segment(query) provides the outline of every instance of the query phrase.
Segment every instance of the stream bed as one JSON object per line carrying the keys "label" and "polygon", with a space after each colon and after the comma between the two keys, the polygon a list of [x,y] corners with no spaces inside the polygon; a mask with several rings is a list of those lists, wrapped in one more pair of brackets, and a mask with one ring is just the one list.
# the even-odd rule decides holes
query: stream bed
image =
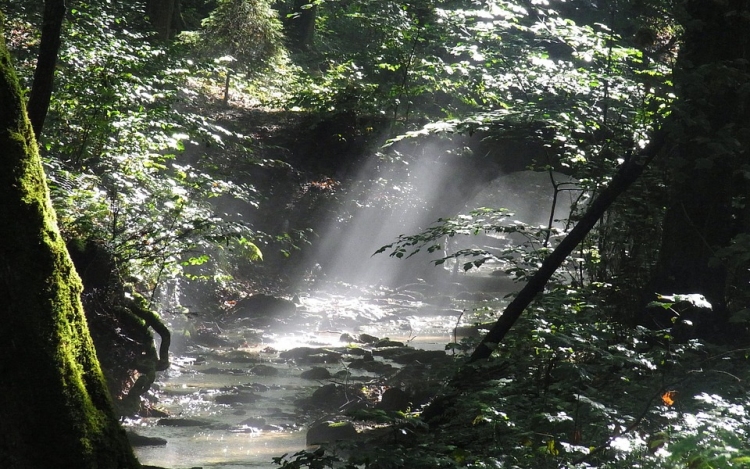
{"label": "stream bed", "polygon": [[[455,333],[459,329],[458,339],[472,331],[471,325],[486,317],[487,311],[502,310],[508,283],[495,281],[499,291],[492,293],[480,292],[464,283],[455,283],[450,289],[442,288],[438,296],[434,287],[424,284],[408,285],[397,290],[362,290],[347,286],[301,294],[295,312],[261,321],[257,318],[229,318],[220,322],[203,322],[176,316],[172,318],[173,352],[170,369],[159,374],[148,397],[164,415],[132,419],[125,421],[127,430],[141,436],[166,440],[166,444],[136,447],[136,453],[142,464],[178,469],[189,468],[276,468],[272,458],[306,449],[307,428],[314,422],[334,412],[318,410],[305,405],[314,391],[329,383],[377,382],[386,387],[386,380],[403,366],[379,351],[383,342],[362,343],[358,337],[388,339],[419,350],[443,351],[449,361],[451,352],[445,352],[446,344],[456,341]],[[366,371],[352,364],[365,354],[380,367]],[[325,368],[330,375],[307,377],[301,375],[313,368]]]}

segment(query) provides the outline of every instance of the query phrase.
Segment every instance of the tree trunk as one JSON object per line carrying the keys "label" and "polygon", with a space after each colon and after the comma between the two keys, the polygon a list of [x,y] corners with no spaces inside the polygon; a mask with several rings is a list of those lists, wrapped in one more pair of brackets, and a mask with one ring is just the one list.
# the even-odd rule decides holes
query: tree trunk
{"label": "tree trunk", "polygon": [[293,6],[292,16],[286,19],[285,24],[290,50],[297,52],[305,52],[312,49],[315,32],[315,25],[318,5],[309,0],[295,0]]}
{"label": "tree trunk", "polygon": [[64,0],[45,0],[43,17],[41,41],[33,82],[28,104],[28,114],[36,139],[39,139],[48,110],[53,88],[54,76],[61,40],[61,31],[66,9]]}
{"label": "tree trunk", "polygon": [[80,301],[81,284],[58,230],[35,140],[8,52],[0,34],[0,198],[0,303],[0,403],[0,467],[7,469],[81,468],[85,469],[132,468],[140,467],[118,422],[99,367]]}
{"label": "tree trunk", "polygon": [[750,74],[748,63],[750,56],[750,3],[746,0],[730,0],[721,2],[685,1],[682,21],[685,31],[675,74],[675,83],[678,99],[673,111],[675,125],[668,136],[676,145],[676,151],[670,153],[667,164],[671,172],[671,193],[664,219],[660,253],[650,293],[701,293],[711,302],[718,317],[725,316],[728,271],[725,264],[714,257],[718,249],[728,246],[732,238],[745,228],[738,197],[744,197],[747,205],[745,169],[750,162],[750,96],[746,90]]}
{"label": "tree trunk", "polygon": [[660,151],[664,143],[661,131],[656,133],[647,148],[637,157],[632,158],[621,165],[611,182],[591,204],[586,212],[573,229],[544,261],[539,269],[529,280],[525,286],[503,312],[499,319],[482,340],[473,352],[469,360],[470,363],[481,359],[488,358],[538,293],[542,291],[547,282],[567,257],[587,235],[596,224],[616,198],[636,181],[643,171],[645,167]]}
{"label": "tree trunk", "polygon": [[149,18],[152,25],[156,31],[159,39],[165,41],[170,39],[174,32],[174,24],[175,12],[181,9],[176,5],[179,0],[147,0],[146,5],[146,13]]}

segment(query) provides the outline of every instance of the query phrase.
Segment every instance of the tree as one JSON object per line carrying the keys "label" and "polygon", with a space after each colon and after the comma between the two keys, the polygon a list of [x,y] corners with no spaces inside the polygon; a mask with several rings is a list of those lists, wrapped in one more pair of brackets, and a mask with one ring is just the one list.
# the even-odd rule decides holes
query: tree
{"label": "tree", "polygon": [[42,29],[42,34],[37,63],[34,75],[34,80],[28,103],[28,113],[36,139],[39,139],[48,110],[53,88],[54,74],[61,42],[61,36],[62,24],[65,16],[66,8],[64,0],[45,0]]}
{"label": "tree", "polygon": [[40,157],[19,86],[4,40],[0,40],[0,146],[4,150],[0,162],[0,217],[6,221],[0,229],[0,291],[4,300],[0,315],[4,326],[0,330],[0,368],[4,377],[0,383],[0,436],[0,466],[7,468],[136,468],[140,467],[117,420],[89,334],[80,299],[81,285],[57,227],[55,214],[51,204]]}
{"label": "tree", "polygon": [[748,232],[748,177],[750,138],[750,94],[748,90],[750,47],[750,2],[744,1],[705,2],[692,0],[685,2],[681,18],[685,31],[675,75],[675,83],[679,100],[673,109],[673,125],[669,130],[676,149],[668,154],[671,195],[664,218],[660,253],[651,293],[699,293],[705,296],[720,316],[726,316],[728,288],[732,282],[729,261],[720,259],[721,250],[728,248],[735,237]]}

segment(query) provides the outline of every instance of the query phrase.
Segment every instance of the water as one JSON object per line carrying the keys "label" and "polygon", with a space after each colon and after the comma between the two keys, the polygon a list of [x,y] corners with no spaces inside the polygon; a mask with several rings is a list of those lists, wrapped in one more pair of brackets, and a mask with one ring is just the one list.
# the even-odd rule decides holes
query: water
{"label": "water", "polygon": [[[135,448],[141,463],[176,469],[196,467],[213,468],[275,468],[271,458],[288,453],[292,454],[305,448],[306,425],[322,414],[301,412],[296,404],[298,398],[308,396],[324,382],[301,379],[300,373],[314,366],[325,366],[332,374],[345,369],[347,362],[339,361],[323,364],[300,364],[279,359],[278,352],[304,346],[345,350],[348,344],[340,341],[341,335],[366,333],[407,343],[412,347],[430,350],[444,350],[447,343],[454,341],[454,330],[460,318],[463,325],[471,324],[476,316],[474,309],[490,305],[494,308],[502,308],[504,292],[498,291],[489,301],[453,300],[447,303],[423,285],[424,293],[407,289],[398,292],[373,290],[356,295],[350,290],[335,293],[319,292],[301,296],[302,303],[296,315],[288,321],[282,319],[264,331],[250,331],[240,322],[222,331],[235,346],[212,348],[189,343],[181,347],[169,370],[160,374],[153,393],[159,400],[159,408],[167,410],[173,419],[199,420],[200,426],[178,427],[156,425],[159,418],[145,418],[127,422],[127,426],[142,436],[165,438],[168,445]],[[237,390],[253,397],[254,401],[228,405],[216,403],[217,396],[230,395]],[[259,364],[274,367],[275,375],[254,374],[251,370]],[[355,374],[364,380],[375,379],[377,375],[357,370]],[[253,418],[252,423],[264,429],[242,424]],[[304,324],[294,319],[306,317]],[[464,296],[470,297],[474,292],[466,291]],[[508,286],[494,279],[497,285]]]}

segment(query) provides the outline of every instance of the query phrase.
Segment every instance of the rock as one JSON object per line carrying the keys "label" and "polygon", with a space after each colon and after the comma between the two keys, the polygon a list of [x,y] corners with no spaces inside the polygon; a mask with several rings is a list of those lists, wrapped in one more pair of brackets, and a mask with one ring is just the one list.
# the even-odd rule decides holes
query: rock
{"label": "rock", "polygon": [[358,341],[355,337],[348,333],[344,333],[340,336],[339,341],[349,343],[358,342]]}
{"label": "rock", "polygon": [[450,357],[444,351],[438,350],[413,350],[413,351],[392,357],[393,361],[400,364],[423,363],[431,363],[450,360]]}
{"label": "rock", "polygon": [[223,404],[227,405],[253,403],[260,399],[262,397],[250,392],[238,392],[240,393],[228,394],[224,394],[216,396],[214,400],[217,404]]}
{"label": "rock", "polygon": [[136,434],[136,433],[128,431],[127,436],[128,440],[133,447],[154,446],[163,446],[167,444],[167,440],[162,438],[154,437],[148,437]]}
{"label": "rock", "polygon": [[393,366],[387,363],[376,361],[364,359],[358,359],[353,361],[349,365],[349,369],[354,369],[361,370],[374,373],[383,374],[387,374],[393,371]]}
{"label": "rock", "polygon": [[169,418],[161,419],[157,421],[157,426],[182,427],[197,427],[210,426],[210,423],[202,420],[187,419]]}
{"label": "rock", "polygon": [[212,375],[215,374],[247,374],[247,370],[241,369],[224,369],[215,367],[211,367],[204,370],[199,371],[199,372]]}
{"label": "rock", "polygon": [[306,441],[307,445],[323,444],[328,443],[333,443],[339,441],[351,440],[357,437],[358,433],[356,429],[352,423],[347,421],[328,421],[312,425],[307,432]]}
{"label": "rock", "polygon": [[280,353],[279,356],[283,359],[291,359],[299,363],[337,363],[341,358],[343,354],[329,350],[310,347],[298,347]]}
{"label": "rock", "polygon": [[398,388],[388,388],[383,394],[379,403],[374,407],[377,409],[389,411],[399,411],[403,412],[407,410],[411,407],[411,399],[408,393]]}
{"label": "rock", "polygon": [[262,417],[257,416],[246,419],[239,423],[239,425],[261,429],[267,424],[266,420]]}
{"label": "rock", "polygon": [[331,379],[331,373],[326,368],[318,367],[313,368],[305,371],[301,373],[300,377],[304,379],[319,380]]}
{"label": "rock", "polygon": [[195,331],[191,336],[192,341],[196,344],[212,348],[227,347],[232,345],[231,341],[224,337],[209,329],[203,328]]}
{"label": "rock", "polygon": [[353,347],[348,347],[346,350],[346,354],[350,355],[359,356],[365,355],[366,353],[370,353],[371,355],[371,352],[366,351],[363,349],[355,346]]}
{"label": "rock", "polygon": [[374,336],[367,334],[360,334],[359,337],[359,341],[363,343],[370,344],[377,343],[380,339]]}
{"label": "rock", "polygon": [[279,373],[278,369],[274,367],[269,365],[265,365],[261,364],[262,365],[257,365],[251,368],[250,372],[256,375],[263,376],[275,376]]}
{"label": "rock", "polygon": [[404,347],[405,345],[404,343],[396,341],[393,341],[387,338],[383,338],[385,339],[378,340],[374,345],[376,347],[383,347],[381,348],[390,347]]}
{"label": "rock", "polygon": [[256,294],[238,301],[232,310],[231,314],[237,318],[252,318],[262,316],[290,315],[296,312],[296,306],[293,301],[264,294]]}
{"label": "rock", "polygon": [[337,408],[345,404],[348,400],[343,386],[332,383],[330,384],[326,384],[315,390],[310,398],[310,404],[318,407],[329,408]]}
{"label": "rock", "polygon": [[256,353],[252,353],[240,350],[233,350],[223,354],[218,357],[220,360],[235,363],[256,363],[261,360],[260,356]]}

